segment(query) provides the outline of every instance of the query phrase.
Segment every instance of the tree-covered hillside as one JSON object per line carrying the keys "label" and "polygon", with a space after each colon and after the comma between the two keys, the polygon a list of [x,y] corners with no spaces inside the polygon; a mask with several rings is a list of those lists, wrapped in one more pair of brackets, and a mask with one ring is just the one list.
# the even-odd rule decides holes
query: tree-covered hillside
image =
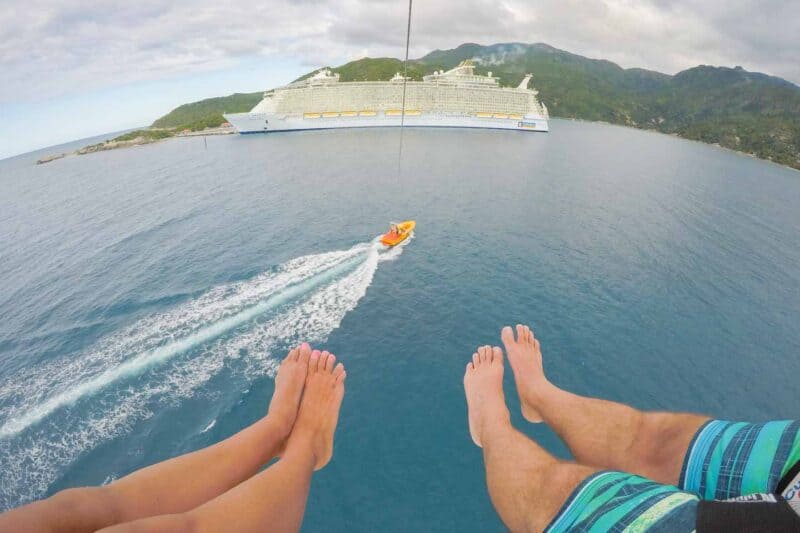
{"label": "tree-covered hillside", "polygon": [[157,128],[174,128],[180,130],[185,129],[198,130],[210,127],[216,127],[225,122],[222,113],[233,112],[246,112],[253,108],[263,97],[262,91],[254,93],[237,93],[224,97],[211,98],[187,104],[183,104],[155,121],[151,126]]}
{"label": "tree-covered hillside", "polygon": [[452,67],[464,59],[473,59],[483,73],[491,70],[504,84],[513,85],[528,71],[534,74],[533,85],[539,90],[541,99],[548,107],[552,116],[602,121],[660,131],[749,153],[800,169],[800,87],[782,79],[737,68],[698,66],[672,76],[642,69],[624,69],[609,61],[589,59],[542,44],[529,45],[513,43],[488,46],[466,44],[452,50],[432,52],[418,61],[428,64]]}
{"label": "tree-covered hillside", "polygon": [[[326,67],[340,75],[340,81],[363,81],[386,80],[390,79],[397,73],[403,73],[403,61],[392,58],[363,58],[338,67]],[[410,60],[407,74],[410,79],[421,80],[423,75],[427,74],[434,70],[433,65]],[[319,69],[300,77],[297,81],[307,78],[319,71]]]}

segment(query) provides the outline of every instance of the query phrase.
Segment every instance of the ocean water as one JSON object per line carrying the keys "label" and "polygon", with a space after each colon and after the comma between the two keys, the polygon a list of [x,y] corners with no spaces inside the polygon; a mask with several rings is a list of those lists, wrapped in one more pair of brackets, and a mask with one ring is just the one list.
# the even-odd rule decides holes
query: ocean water
{"label": "ocean water", "polygon": [[[554,120],[549,135],[491,131],[407,130],[400,179],[397,175],[398,130],[363,130],[207,138],[186,139],[32,165],[39,153],[0,162],[0,510],[70,487],[108,482],[146,465],[216,442],[263,416],[272,391],[275,366],[290,345],[306,340],[335,352],[348,369],[347,387],[332,464],[315,475],[304,525],[306,531],[503,531],[486,493],[481,455],[469,438],[462,386],[463,368],[477,344],[498,343],[502,325],[528,322],[542,341],[547,372],[554,382],[576,392],[626,402],[647,409],[690,410],[726,418],[757,420],[796,417],[800,345],[800,173],[715,148],[662,135],[611,126]],[[560,457],[569,453],[548,428],[523,423],[509,370],[505,389],[515,424]],[[406,246],[385,253],[373,241],[392,220],[417,219],[417,234]]]}

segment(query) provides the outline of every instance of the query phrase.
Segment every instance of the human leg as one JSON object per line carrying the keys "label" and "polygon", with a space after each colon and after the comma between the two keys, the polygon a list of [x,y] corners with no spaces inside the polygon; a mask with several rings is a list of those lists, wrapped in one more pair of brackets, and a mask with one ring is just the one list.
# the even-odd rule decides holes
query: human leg
{"label": "human leg", "polygon": [[514,374],[525,418],[534,422],[545,421],[567,444],[578,462],[599,467],[630,472],[667,484],[677,484],[688,447],[699,428],[708,421],[709,417],[684,413],[644,412],[620,403],[580,396],[558,388],[545,377],[539,342],[527,326],[516,325],[516,338],[510,326],[503,328],[501,335]]}
{"label": "human leg", "polygon": [[538,531],[544,529],[580,482],[597,471],[597,469],[557,460],[537,444],[512,427],[502,388],[503,370],[503,358],[501,349],[486,346],[478,349],[466,370],[464,381],[468,405],[470,432],[474,442],[483,449],[487,483],[492,502],[506,526],[513,531]]}
{"label": "human leg", "polygon": [[108,531],[116,533],[146,531],[235,531],[240,532],[259,531],[298,531],[301,525],[313,472],[323,467],[330,460],[333,449],[333,438],[344,393],[345,370],[341,364],[335,366],[335,356],[326,352],[320,355],[315,351],[311,358],[303,398],[298,417],[280,460],[262,472],[225,493],[195,509],[178,515],[160,516],[119,525]]}
{"label": "human leg", "polygon": [[69,489],[58,493],[48,499],[21,507],[0,515],[0,530],[19,531],[29,530],[92,531],[115,524],[150,516],[177,513],[190,510],[221,494],[252,476],[267,462],[280,453],[293,426],[305,381],[311,349],[305,344],[298,348],[291,350],[281,365],[276,378],[276,387],[267,415],[254,424],[222,442],[136,471],[106,486]]}

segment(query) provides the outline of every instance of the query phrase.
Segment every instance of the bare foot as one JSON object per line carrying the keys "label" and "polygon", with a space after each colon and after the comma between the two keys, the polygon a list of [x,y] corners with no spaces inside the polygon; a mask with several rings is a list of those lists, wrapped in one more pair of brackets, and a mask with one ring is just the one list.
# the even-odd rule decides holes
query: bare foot
{"label": "bare foot", "polygon": [[503,374],[504,370],[502,350],[498,347],[482,346],[474,353],[472,362],[468,363],[464,379],[464,385],[467,399],[470,434],[476,445],[482,448],[482,436],[487,429],[494,424],[510,424],[510,416],[505,403],[503,388]]}
{"label": "bare foot", "polygon": [[314,350],[310,356],[304,392],[298,416],[287,445],[287,456],[294,447],[309,450],[314,455],[314,470],[319,470],[329,462],[333,452],[334,434],[338,420],[339,411],[345,391],[344,384],[346,373],[342,364],[336,364],[335,354]]}
{"label": "bare foot", "polygon": [[307,375],[311,350],[309,344],[304,343],[300,346],[291,350],[281,364],[275,378],[275,389],[268,410],[268,416],[284,430],[287,437],[290,433],[298,413],[301,398]]}
{"label": "bare foot", "polygon": [[515,379],[518,393],[520,397],[523,416],[529,421],[535,423],[542,422],[542,417],[536,408],[534,399],[536,390],[549,384],[544,374],[542,357],[539,343],[528,326],[516,325],[516,340],[511,327],[507,326],[502,329],[501,335]]}

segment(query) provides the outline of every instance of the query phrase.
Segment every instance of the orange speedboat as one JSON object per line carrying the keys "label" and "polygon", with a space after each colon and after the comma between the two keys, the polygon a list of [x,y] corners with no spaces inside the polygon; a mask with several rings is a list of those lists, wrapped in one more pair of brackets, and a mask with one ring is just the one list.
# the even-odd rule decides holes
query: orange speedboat
{"label": "orange speedboat", "polygon": [[391,224],[391,230],[381,237],[381,243],[388,246],[395,246],[407,239],[414,229],[416,224],[415,220],[410,220]]}

